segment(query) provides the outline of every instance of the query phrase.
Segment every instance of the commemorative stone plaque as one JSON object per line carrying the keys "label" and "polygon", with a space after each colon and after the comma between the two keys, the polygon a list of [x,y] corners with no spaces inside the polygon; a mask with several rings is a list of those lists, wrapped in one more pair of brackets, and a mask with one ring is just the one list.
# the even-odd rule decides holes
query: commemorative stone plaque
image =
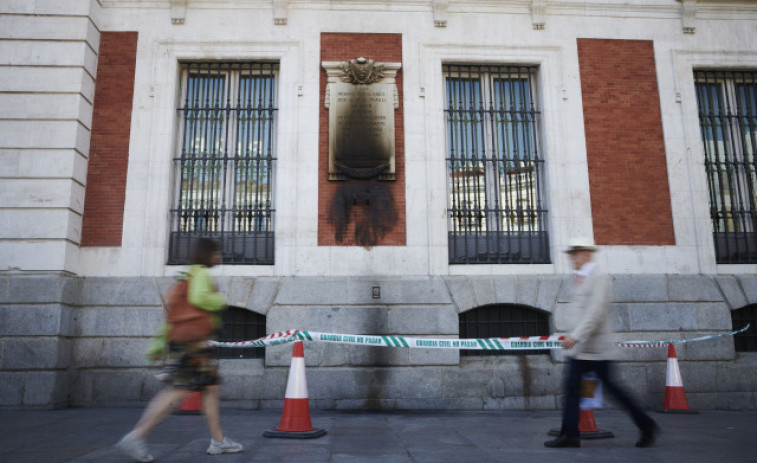
{"label": "commemorative stone plaque", "polygon": [[348,178],[372,178],[377,177],[381,180],[395,180],[395,146],[394,113],[399,107],[399,102],[396,84],[396,73],[401,67],[400,63],[379,63],[363,58],[359,58],[344,62],[326,62],[322,64],[327,73],[328,80],[324,104],[329,111],[329,180],[344,180]]}

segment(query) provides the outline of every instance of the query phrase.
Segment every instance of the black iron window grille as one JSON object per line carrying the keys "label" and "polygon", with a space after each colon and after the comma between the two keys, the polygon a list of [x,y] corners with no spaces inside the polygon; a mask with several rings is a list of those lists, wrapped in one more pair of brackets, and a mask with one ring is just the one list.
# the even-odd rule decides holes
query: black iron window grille
{"label": "black iron window grille", "polygon": [[[549,336],[549,313],[528,306],[515,304],[495,304],[476,308],[459,315],[459,338],[481,338],[527,336]],[[492,356],[515,355],[532,355],[549,353],[549,350],[460,350],[460,356]]]}
{"label": "black iron window grille", "polygon": [[186,63],[181,66],[181,106],[177,108],[179,119],[178,156],[174,158],[176,169],[176,189],[174,206],[171,210],[172,223],[168,264],[187,264],[193,241],[201,236],[218,240],[221,245],[225,264],[274,264],[274,222],[275,210],[273,203],[276,122],[277,112],[276,102],[278,65],[274,63]]}
{"label": "black iron window grille", "polygon": [[540,115],[535,92],[537,66],[457,65],[445,65],[443,69],[446,95],[448,204],[449,263],[458,264],[550,263],[547,221],[548,213],[544,199],[544,161],[539,151],[538,134]]}
{"label": "black iron window grille", "polygon": [[717,262],[723,264],[757,263],[757,165],[755,157],[757,152],[757,71],[695,71],[695,78],[701,135],[704,146],[705,162],[710,198],[710,211],[714,232],[714,238]]}
{"label": "black iron window grille", "polygon": [[737,330],[742,328],[750,323],[750,328],[744,332],[734,335],[735,352],[757,352],[757,304],[752,304],[733,311],[731,312],[732,324],[733,329]]}
{"label": "black iron window grille", "polygon": [[[229,306],[227,310],[222,313],[223,324],[217,340],[224,342],[234,342],[252,340],[266,336],[266,318],[265,316],[243,308],[233,306]],[[265,357],[265,347],[244,348],[216,347],[215,351],[216,357],[222,359],[260,359]]]}

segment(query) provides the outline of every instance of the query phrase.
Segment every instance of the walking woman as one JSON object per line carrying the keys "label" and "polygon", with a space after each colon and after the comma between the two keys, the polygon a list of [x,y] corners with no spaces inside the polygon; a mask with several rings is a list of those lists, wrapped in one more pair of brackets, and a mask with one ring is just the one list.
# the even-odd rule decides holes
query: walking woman
{"label": "walking woman", "polygon": [[216,242],[210,239],[202,238],[195,243],[191,259],[191,266],[183,277],[172,290],[167,309],[167,334],[171,375],[169,379],[171,384],[159,392],[150,402],[135,427],[118,442],[117,447],[136,461],[149,462],[154,460],[147,450],[144,440],[157,425],[164,420],[175,404],[191,391],[202,391],[203,408],[211,438],[207,453],[213,455],[242,452],[243,446],[224,436],[220,424],[218,367],[208,343],[218,326],[218,314],[227,307],[225,296],[217,291],[207,269],[221,263],[222,255]]}

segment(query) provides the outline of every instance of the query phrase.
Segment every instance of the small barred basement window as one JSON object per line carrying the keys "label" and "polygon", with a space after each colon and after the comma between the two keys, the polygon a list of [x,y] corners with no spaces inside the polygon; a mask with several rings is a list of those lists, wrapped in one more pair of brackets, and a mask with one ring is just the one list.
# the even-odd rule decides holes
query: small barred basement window
{"label": "small barred basement window", "polygon": [[734,340],[736,352],[757,352],[757,304],[752,304],[733,311],[731,312],[732,324],[734,330],[740,329],[749,324],[751,325],[747,331],[735,335]]}
{"label": "small barred basement window", "polygon": [[[257,339],[266,335],[266,318],[265,316],[243,308],[233,306],[229,306],[227,310],[222,313],[223,325],[218,338],[219,341],[229,342],[244,341]],[[216,352],[217,358],[224,359],[261,359],[265,357],[265,348],[261,347],[247,348],[237,348],[219,347]]]}
{"label": "small barred basement window", "polygon": [[[549,336],[549,313],[529,306],[516,304],[494,304],[479,307],[463,313],[459,315],[459,338],[481,338],[527,336]],[[524,355],[545,354],[550,350],[461,350],[461,356]]]}

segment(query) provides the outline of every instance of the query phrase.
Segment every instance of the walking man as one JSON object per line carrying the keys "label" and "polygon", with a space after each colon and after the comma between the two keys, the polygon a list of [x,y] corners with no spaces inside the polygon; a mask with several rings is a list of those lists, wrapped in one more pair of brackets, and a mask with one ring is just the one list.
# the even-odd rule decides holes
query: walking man
{"label": "walking man", "polygon": [[575,272],[571,301],[567,308],[568,325],[572,331],[565,337],[563,344],[568,360],[564,385],[565,399],[560,436],[543,444],[547,447],[580,447],[579,417],[580,386],[582,377],[585,373],[594,372],[602,383],[604,390],[613,395],[629,414],[640,431],[640,438],[636,443],[636,447],[649,447],[653,445],[660,432],[658,425],[637,404],[613,379],[610,360],[614,346],[611,311],[612,293],[612,279],[598,267],[593,258],[597,248],[590,239],[577,239],[572,241],[567,252]]}

